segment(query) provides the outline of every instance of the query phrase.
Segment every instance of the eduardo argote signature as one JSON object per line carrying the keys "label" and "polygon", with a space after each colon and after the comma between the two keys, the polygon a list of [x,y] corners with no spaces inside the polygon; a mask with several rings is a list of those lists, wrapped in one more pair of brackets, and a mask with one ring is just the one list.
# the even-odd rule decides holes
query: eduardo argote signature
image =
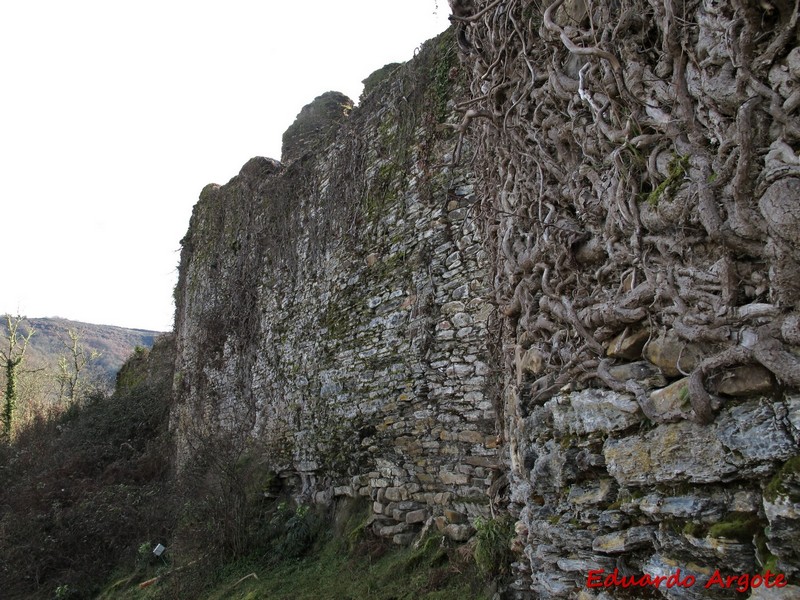
{"label": "eduardo argote signature", "polygon": [[725,575],[717,568],[706,582],[698,582],[695,576],[689,574],[683,575],[679,569],[669,575],[652,576],[648,574],[634,575],[621,575],[618,569],[614,569],[612,573],[601,570],[589,570],[586,583],[588,588],[603,588],[618,587],[622,588],[649,587],[658,588],[662,586],[667,588],[680,587],[687,588],[692,587],[699,583],[706,589],[716,588],[723,589],[733,589],[740,593],[764,586],[766,588],[782,588],[788,584],[785,575],[776,573],[766,570],[764,574],[747,574]]}

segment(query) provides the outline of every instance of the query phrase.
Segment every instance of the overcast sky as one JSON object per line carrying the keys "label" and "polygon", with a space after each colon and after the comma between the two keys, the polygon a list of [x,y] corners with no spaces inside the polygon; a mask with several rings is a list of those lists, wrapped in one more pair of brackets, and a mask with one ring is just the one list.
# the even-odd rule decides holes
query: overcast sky
{"label": "overcast sky", "polygon": [[357,100],[365,77],[385,63],[407,61],[421,43],[447,28],[447,0],[405,0],[399,3],[376,0],[308,0],[296,2],[242,0],[208,1],[30,0],[0,3],[0,306],[0,311],[35,317],[58,316],[81,321],[158,330],[170,330],[173,316],[172,291],[177,278],[179,243],[187,228],[193,204],[206,183],[226,183],[252,156],[280,157],[281,136],[303,106],[324,91],[338,90]]}

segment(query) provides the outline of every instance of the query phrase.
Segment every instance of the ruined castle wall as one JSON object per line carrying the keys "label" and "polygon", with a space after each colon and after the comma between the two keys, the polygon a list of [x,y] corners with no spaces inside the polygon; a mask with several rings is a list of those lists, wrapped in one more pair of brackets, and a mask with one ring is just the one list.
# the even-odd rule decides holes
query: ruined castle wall
{"label": "ruined castle wall", "polygon": [[[339,494],[372,499],[376,532],[406,543],[426,521],[456,540],[472,535],[470,520],[502,507],[516,518],[513,594],[521,598],[735,597],[735,590],[703,587],[718,568],[727,576],[767,571],[786,575],[793,585],[782,591],[754,590],[752,598],[797,597],[800,572],[800,345],[799,295],[800,67],[796,7],[786,3],[659,2],[654,0],[523,2],[465,2],[456,46],[452,33],[426,45],[413,61],[370,79],[371,94],[353,111],[341,95],[327,93],[305,108],[285,138],[283,163],[253,158],[229,184],[204,189],[183,246],[180,283],[176,291],[178,355],[173,425],[181,437],[181,460],[189,461],[199,439],[223,440],[258,450],[299,496],[326,503]],[[693,576],[695,586],[629,590],[588,588],[589,573],[614,571],[639,577]]]}
{"label": "ruined castle wall", "polygon": [[451,538],[466,539],[470,533],[469,517],[489,514],[489,489],[499,475],[497,416],[492,400],[489,347],[493,306],[485,300],[490,293],[486,256],[477,227],[473,178],[465,168],[441,167],[452,158],[455,139],[445,122],[459,73],[451,34],[427,43],[412,63],[391,67],[357,109],[342,94],[326,93],[304,109],[284,137],[283,163],[255,157],[227,185],[204,188],[183,245],[177,300],[178,358],[173,426],[182,438],[180,462],[188,461],[198,445],[213,439],[249,444],[293,489],[300,500],[326,503],[338,495],[369,497],[373,502],[375,532],[399,542],[408,541],[430,517]]}

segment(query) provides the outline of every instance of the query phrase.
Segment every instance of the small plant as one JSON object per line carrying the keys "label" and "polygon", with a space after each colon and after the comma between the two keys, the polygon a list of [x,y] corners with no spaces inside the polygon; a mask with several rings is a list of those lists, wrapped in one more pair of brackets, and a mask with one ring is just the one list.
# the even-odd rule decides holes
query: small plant
{"label": "small plant", "polygon": [[313,541],[313,535],[312,518],[309,513],[309,507],[305,505],[299,505],[292,516],[285,522],[285,536],[279,546],[281,554],[290,557],[299,557],[310,547]]}
{"label": "small plant", "polygon": [[153,545],[149,541],[145,541],[138,546],[137,551],[137,561],[136,559],[137,566],[142,567],[153,564],[155,562],[155,556],[153,552]]}
{"label": "small plant", "polygon": [[307,505],[299,505],[293,510],[284,502],[279,502],[275,514],[270,518],[267,535],[274,540],[273,546],[279,558],[297,558],[309,550],[314,540],[318,524],[315,516]]}
{"label": "small plant", "polygon": [[477,540],[473,554],[477,566],[484,575],[492,578],[508,574],[510,570],[510,565],[514,558],[510,545],[514,533],[513,520],[507,515],[492,519],[477,518],[474,524],[477,532]]}
{"label": "small plant", "polygon": [[137,552],[140,558],[145,558],[143,559],[149,558],[151,553],[150,549],[151,545],[149,542],[144,542],[138,546]]}
{"label": "small plant", "polygon": [[73,595],[73,591],[68,584],[64,584],[58,586],[55,591],[55,598],[58,600],[65,600]]}
{"label": "small plant", "polygon": [[668,177],[663,181],[652,191],[647,195],[647,202],[653,207],[657,206],[661,197],[665,194],[674,192],[686,174],[689,164],[689,157],[686,155],[680,155],[672,158],[668,166]]}

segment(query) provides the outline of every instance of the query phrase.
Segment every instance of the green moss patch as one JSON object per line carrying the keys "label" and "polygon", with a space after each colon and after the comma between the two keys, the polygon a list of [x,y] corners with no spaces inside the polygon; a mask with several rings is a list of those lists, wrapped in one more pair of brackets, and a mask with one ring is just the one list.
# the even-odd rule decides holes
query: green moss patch
{"label": "green moss patch", "polygon": [[770,501],[775,501],[778,496],[788,496],[793,502],[800,502],[800,456],[795,456],[787,461],[769,482],[764,491],[764,497]]}
{"label": "green moss patch", "polygon": [[651,192],[647,195],[647,202],[655,207],[664,194],[669,194],[674,193],[679,184],[683,179],[686,173],[688,166],[688,156],[674,156],[670,162],[668,168],[668,176]]}
{"label": "green moss patch", "polygon": [[740,513],[733,513],[725,520],[708,527],[708,537],[730,539],[745,543],[750,543],[758,532],[763,531],[763,526],[755,515]]}

